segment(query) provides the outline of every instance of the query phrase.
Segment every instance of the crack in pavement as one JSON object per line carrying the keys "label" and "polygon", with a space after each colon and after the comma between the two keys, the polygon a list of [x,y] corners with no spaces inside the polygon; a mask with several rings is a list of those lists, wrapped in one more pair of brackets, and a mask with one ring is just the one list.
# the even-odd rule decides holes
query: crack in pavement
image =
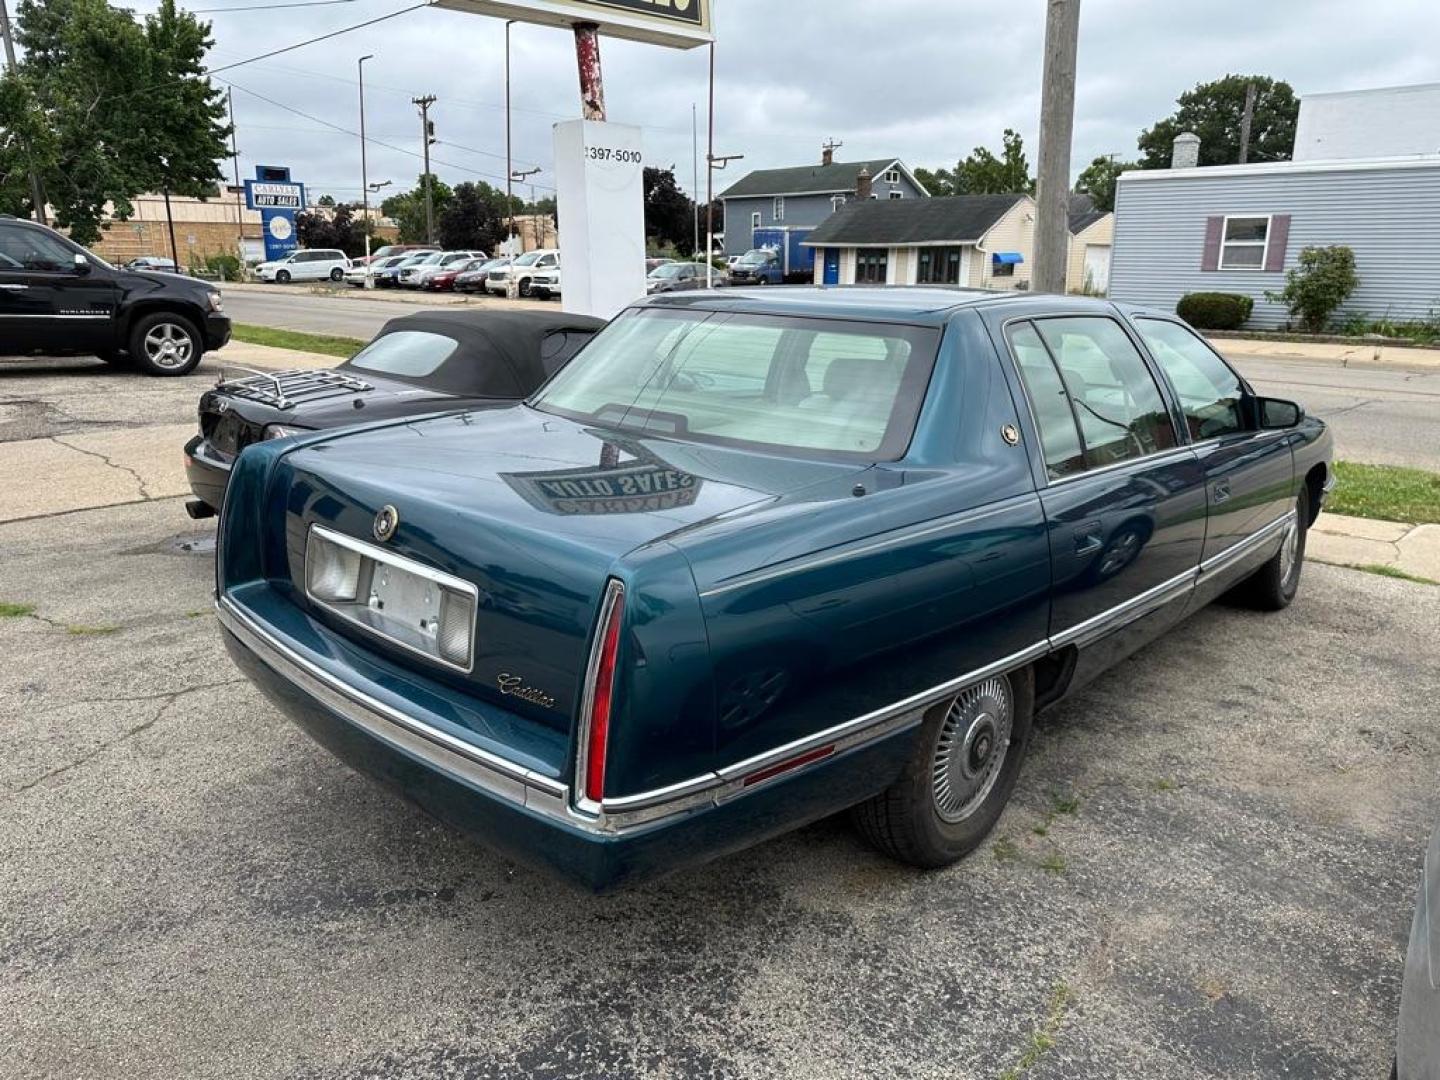
{"label": "crack in pavement", "polygon": [[98,451],[88,450],[64,441],[61,436],[50,436],[50,441],[83,454],[99,459],[108,466],[127,473],[136,481],[142,501],[148,501],[152,498],[148,491],[145,479],[134,468],[114,462],[109,456]]}
{"label": "crack in pavement", "polygon": [[0,518],[0,528],[10,525],[40,521],[75,514],[110,510],[122,507],[142,505],[150,502],[171,501],[178,499],[187,499],[193,497],[189,491],[167,496],[146,496],[140,499],[90,506],[86,506],[15,518]]}
{"label": "crack in pavement", "polygon": [[103,742],[78,759],[52,769],[32,780],[21,785],[8,787],[8,794],[17,795],[27,791],[46,781],[85,765],[106,751],[152,728],[179,699],[189,694],[237,684],[248,681],[243,677],[140,697],[100,699],[96,702],[80,702],[79,704],[157,700],[161,702],[149,718],[112,739]]}

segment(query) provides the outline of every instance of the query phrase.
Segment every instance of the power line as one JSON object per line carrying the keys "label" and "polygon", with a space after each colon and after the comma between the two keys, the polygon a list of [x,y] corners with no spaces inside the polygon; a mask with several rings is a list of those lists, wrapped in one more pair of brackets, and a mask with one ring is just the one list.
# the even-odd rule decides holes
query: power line
{"label": "power line", "polygon": [[234,12],[244,12],[260,10],[268,10],[330,6],[354,3],[359,0],[294,0],[294,2],[289,2],[197,9],[185,9],[191,14],[216,14]]}
{"label": "power line", "polygon": [[206,70],[204,74],[211,76],[229,70],[266,59],[388,20],[431,5],[432,0],[424,1],[363,22],[351,25],[325,34],[239,61]]}
{"label": "power line", "polygon": [[[345,127],[281,102],[231,81],[217,80],[240,91],[274,106],[326,127],[359,139],[358,133]],[[499,175],[484,172],[432,157],[431,162],[471,175],[494,180],[504,180]],[[368,144],[375,145],[411,157],[423,160],[423,155],[416,151],[411,150],[367,136],[365,140]],[[544,185],[534,185],[546,191],[553,192],[554,188]]]}

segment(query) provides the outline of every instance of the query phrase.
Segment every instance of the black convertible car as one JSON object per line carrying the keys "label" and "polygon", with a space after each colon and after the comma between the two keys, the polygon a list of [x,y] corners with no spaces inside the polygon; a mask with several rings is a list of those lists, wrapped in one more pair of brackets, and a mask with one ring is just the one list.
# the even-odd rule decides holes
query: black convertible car
{"label": "black convertible car", "polygon": [[220,507],[233,462],[247,445],[304,431],[512,402],[526,397],[566,363],[604,324],[604,320],[578,315],[530,311],[477,312],[427,311],[390,320],[376,338],[338,368],[257,373],[222,381],[200,398],[199,431],[184,447],[188,481],[197,498],[186,505],[192,518],[210,517]]}

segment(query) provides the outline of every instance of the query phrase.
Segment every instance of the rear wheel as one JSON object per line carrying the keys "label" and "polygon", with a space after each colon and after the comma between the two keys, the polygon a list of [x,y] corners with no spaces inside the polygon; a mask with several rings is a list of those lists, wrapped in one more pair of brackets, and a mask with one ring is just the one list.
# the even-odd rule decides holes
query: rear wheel
{"label": "rear wheel", "polygon": [[854,818],[861,834],[876,848],[900,861],[924,868],[939,868],[959,860],[979,846],[990,832],[1013,791],[1029,741],[1034,703],[1033,676],[1029,668],[985,680],[970,687],[928,713],[916,742],[916,751],[900,777],[885,791],[855,808]]}
{"label": "rear wheel", "polygon": [[292,276],[290,272],[282,269],[276,272],[275,281],[280,284],[288,284],[291,280]]}
{"label": "rear wheel", "polygon": [[187,374],[197,366],[203,353],[203,346],[198,332],[190,322],[181,316],[167,312],[158,312],[140,317],[132,327],[129,340],[129,356],[139,370],[146,374],[158,376],[179,376]]}
{"label": "rear wheel", "polygon": [[329,277],[331,281],[336,282],[343,280],[344,272],[340,267],[335,267],[330,270]]}
{"label": "rear wheel", "polygon": [[1309,517],[1309,491],[1302,485],[1295,506],[1295,518],[1285,529],[1280,547],[1274,556],[1232,591],[1235,599],[1259,610],[1278,611],[1288,606],[1296,595],[1302,571]]}

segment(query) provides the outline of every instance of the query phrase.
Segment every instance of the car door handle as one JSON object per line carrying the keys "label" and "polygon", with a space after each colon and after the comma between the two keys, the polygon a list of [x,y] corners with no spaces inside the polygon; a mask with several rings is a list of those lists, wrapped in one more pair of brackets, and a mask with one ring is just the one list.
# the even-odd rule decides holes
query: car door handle
{"label": "car door handle", "polygon": [[1076,528],[1074,535],[1075,556],[1087,556],[1101,550],[1103,546],[1103,533],[1101,522],[1096,519]]}
{"label": "car door handle", "polygon": [[1226,501],[1231,497],[1231,484],[1229,480],[1219,480],[1212,485],[1213,502],[1218,503]]}

